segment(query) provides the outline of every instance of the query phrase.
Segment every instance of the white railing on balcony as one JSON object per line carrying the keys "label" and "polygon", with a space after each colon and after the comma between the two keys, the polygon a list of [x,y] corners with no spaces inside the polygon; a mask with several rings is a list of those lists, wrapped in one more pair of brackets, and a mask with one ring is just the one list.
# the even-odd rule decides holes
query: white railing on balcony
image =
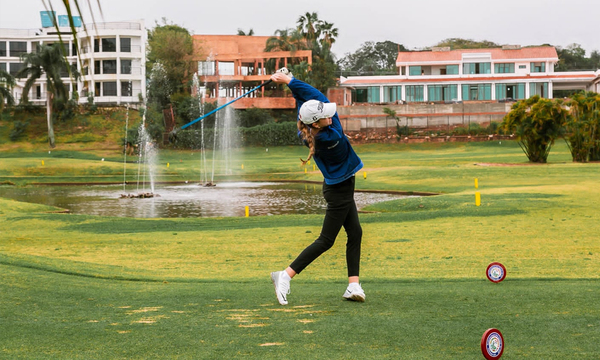
{"label": "white railing on balcony", "polygon": [[86,29],[87,27],[88,31],[96,29],[124,29],[141,30],[141,24],[137,23],[127,22],[110,22],[106,23],[86,24]]}

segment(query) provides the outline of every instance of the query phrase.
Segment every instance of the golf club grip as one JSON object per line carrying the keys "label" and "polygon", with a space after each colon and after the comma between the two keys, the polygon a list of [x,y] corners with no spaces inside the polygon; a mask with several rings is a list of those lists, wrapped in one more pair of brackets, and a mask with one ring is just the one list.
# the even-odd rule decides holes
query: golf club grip
{"label": "golf club grip", "polygon": [[265,86],[271,83],[273,81],[270,79],[266,81],[260,86]]}

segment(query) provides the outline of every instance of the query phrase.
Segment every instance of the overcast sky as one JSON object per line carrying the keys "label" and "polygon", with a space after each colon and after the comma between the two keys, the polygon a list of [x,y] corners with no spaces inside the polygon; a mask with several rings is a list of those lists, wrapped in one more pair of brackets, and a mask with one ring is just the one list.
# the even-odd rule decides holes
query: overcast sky
{"label": "overcast sky", "polygon": [[[300,15],[310,12],[317,12],[320,19],[332,23],[338,28],[339,36],[332,50],[339,58],[350,52],[354,52],[366,41],[391,41],[402,44],[409,49],[418,49],[434,45],[443,39],[456,37],[477,40],[487,40],[502,44],[539,45],[547,43],[563,47],[578,42],[589,53],[594,50],[600,50],[600,0],[505,0],[501,1],[479,0],[374,0],[368,1],[334,0],[270,1],[264,0],[100,0],[105,21],[116,21],[144,19],[147,28],[154,27],[156,21],[166,18],[171,22],[186,28],[194,34],[236,34],[238,27],[245,31],[253,29],[256,35],[271,36],[276,30],[294,27]],[[45,10],[42,0],[0,0],[0,28],[39,28],[41,23],[39,12]],[[61,0],[51,0],[58,14],[66,14]],[[79,0],[85,6],[82,10],[86,24],[91,21],[86,0]],[[101,21],[96,0],[90,0],[97,17],[96,21]]]}

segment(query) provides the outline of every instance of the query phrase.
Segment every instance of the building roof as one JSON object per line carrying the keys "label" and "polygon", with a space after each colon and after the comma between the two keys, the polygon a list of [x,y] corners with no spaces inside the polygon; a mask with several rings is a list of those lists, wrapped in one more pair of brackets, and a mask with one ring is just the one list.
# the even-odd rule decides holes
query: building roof
{"label": "building roof", "polygon": [[411,63],[446,62],[457,63],[463,61],[463,54],[470,54],[473,56],[477,54],[486,55],[490,55],[492,60],[515,60],[546,59],[558,61],[558,55],[555,48],[551,46],[538,46],[536,47],[528,47],[516,49],[491,48],[483,49],[466,49],[443,51],[419,51],[399,52],[396,63],[397,66],[405,65]]}
{"label": "building roof", "polygon": [[196,54],[203,54],[207,57],[212,55],[213,56],[232,55],[254,53],[260,53],[264,52],[265,47],[267,40],[272,36],[252,36],[230,35],[193,35],[194,49],[197,50]]}

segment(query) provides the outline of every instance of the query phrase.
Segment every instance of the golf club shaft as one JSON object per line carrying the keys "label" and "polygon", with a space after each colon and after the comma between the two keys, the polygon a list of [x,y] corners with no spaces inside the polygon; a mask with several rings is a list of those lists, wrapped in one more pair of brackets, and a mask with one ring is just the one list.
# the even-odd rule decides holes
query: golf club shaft
{"label": "golf club shaft", "polygon": [[249,91],[230,101],[225,104],[220,106],[206,114],[182,126],[181,129],[184,129],[190,126],[195,123],[200,121],[216,112],[221,109],[240,99],[245,96],[272,82],[272,80],[268,80],[263,83],[257,86]]}

